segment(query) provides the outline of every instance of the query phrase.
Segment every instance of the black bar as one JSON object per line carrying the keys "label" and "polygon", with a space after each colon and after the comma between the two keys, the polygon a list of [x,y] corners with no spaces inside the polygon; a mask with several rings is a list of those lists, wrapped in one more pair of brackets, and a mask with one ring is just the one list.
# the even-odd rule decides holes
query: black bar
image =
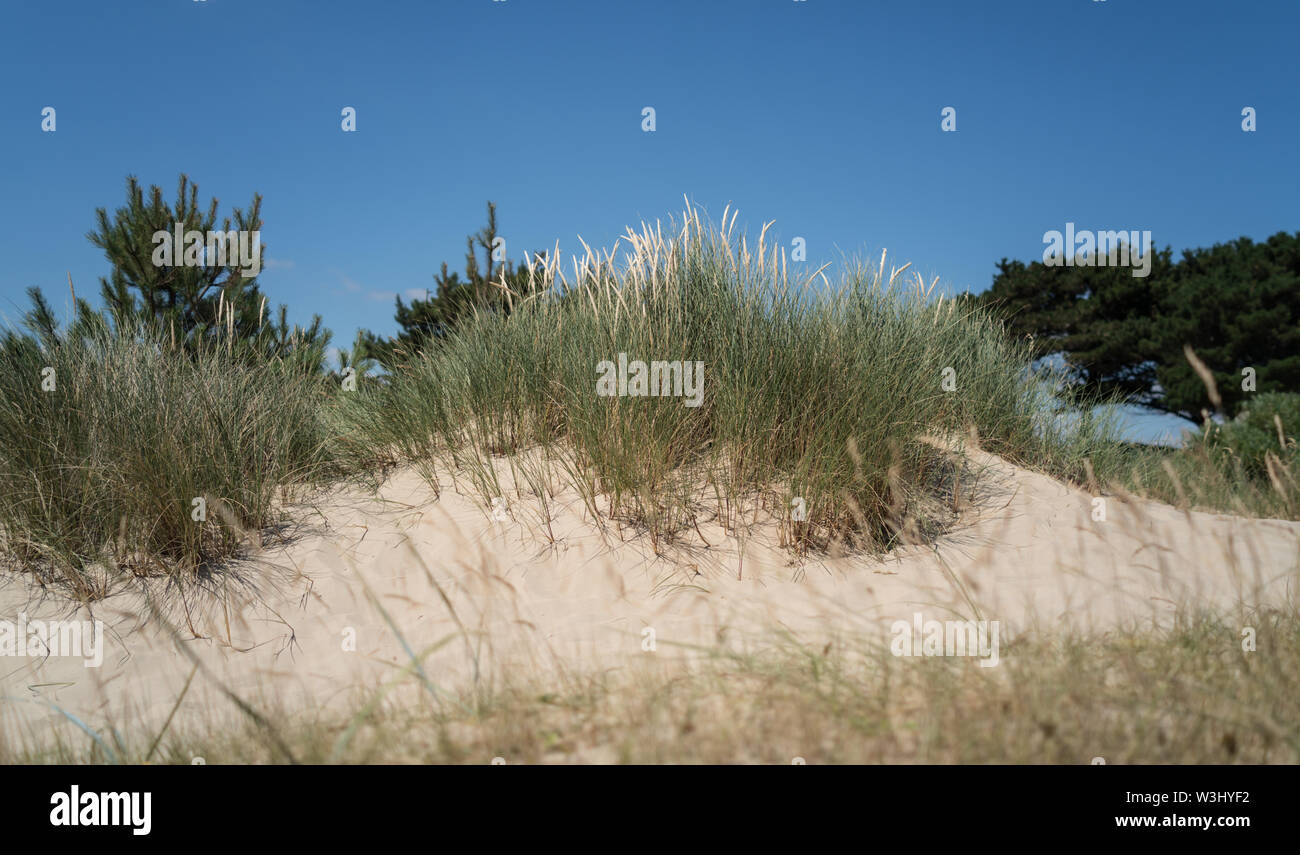
{"label": "black bar", "polygon": [[[617,768],[608,770],[496,768],[484,767],[11,767],[2,817],[7,843],[26,838],[76,843],[92,839],[122,845],[199,842],[206,846],[279,841],[336,845],[345,840],[391,843],[408,836],[448,843],[466,833],[497,845],[516,836],[520,841],[601,840],[617,848],[616,840],[737,842],[752,835],[787,834],[875,841],[905,833],[912,840],[997,843],[1042,843],[1044,832],[1062,840],[1139,837],[1182,845],[1190,835],[1229,841],[1253,834],[1286,835],[1293,828],[1295,769],[1290,767],[1080,767],[936,766],[788,768],[728,767]],[[149,793],[149,834],[137,836],[128,823],[107,827],[51,825],[52,811],[75,785],[83,807],[88,794]],[[1210,828],[1191,827],[1188,817],[1210,818]],[[1129,827],[1129,817],[1155,823],[1155,827]],[[589,836],[606,829],[617,836]]]}

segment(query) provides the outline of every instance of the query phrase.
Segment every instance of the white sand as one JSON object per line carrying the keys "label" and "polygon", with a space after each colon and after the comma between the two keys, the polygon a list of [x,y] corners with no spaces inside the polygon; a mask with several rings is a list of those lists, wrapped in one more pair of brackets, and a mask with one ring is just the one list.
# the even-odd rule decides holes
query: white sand
{"label": "white sand", "polygon": [[[203,663],[172,725],[233,720],[241,715],[217,686],[217,679],[255,707],[356,709],[360,697],[411,660],[388,620],[416,652],[445,641],[424,663],[431,684],[450,688],[517,668],[532,675],[556,668],[591,670],[630,657],[681,657],[690,645],[755,643],[776,626],[812,643],[839,633],[877,633],[918,611],[930,620],[979,617],[1002,622],[1002,638],[1029,627],[1102,628],[1128,622],[1166,621],[1181,607],[1247,608],[1281,603],[1294,595],[1300,572],[1300,524],[1183,512],[1150,502],[1106,499],[1106,521],[1094,521],[1091,495],[977,452],[984,496],[935,547],[904,547],[882,560],[862,557],[799,561],[774,544],[775,528],[759,524],[742,546],[716,526],[700,526],[711,547],[676,548],[672,559],[655,557],[647,537],[611,529],[603,538],[574,494],[558,498],[550,546],[535,518],[537,504],[519,503],[506,523],[493,521],[477,502],[446,485],[439,500],[414,471],[399,471],[375,498],[355,492],[339,494],[316,514],[299,514],[312,531],[239,567],[243,581],[215,582],[228,590],[227,605],[200,591],[187,592],[188,621],[179,596],[166,597],[173,635],[154,622],[142,627],[142,596],[127,589],[94,606],[94,615],[107,624],[103,667],[85,668],[80,658],[0,658],[0,739],[30,743],[47,738],[73,716],[98,730],[161,727],[193,668],[191,656]],[[0,588],[0,619],[77,617],[55,597],[36,602],[24,579],[10,580]],[[653,628],[657,651],[643,651],[644,629]],[[356,651],[343,649],[352,632]]]}

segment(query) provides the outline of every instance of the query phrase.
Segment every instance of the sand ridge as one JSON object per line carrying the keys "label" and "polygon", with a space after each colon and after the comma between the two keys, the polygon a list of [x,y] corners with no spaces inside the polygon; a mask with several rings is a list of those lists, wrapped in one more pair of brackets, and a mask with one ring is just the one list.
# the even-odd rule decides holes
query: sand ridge
{"label": "sand ridge", "polygon": [[[1189,512],[1142,500],[1108,496],[1102,521],[1089,493],[973,450],[982,482],[981,501],[963,509],[955,525],[933,544],[900,547],[884,557],[797,558],[779,546],[773,526],[758,526],[741,541],[718,525],[701,524],[699,540],[655,554],[648,536],[593,525],[576,493],[555,496],[550,528],[537,526],[538,507],[519,500],[502,521],[475,498],[443,482],[440,498],[414,469],[397,470],[374,495],[351,487],[298,514],[301,534],[289,543],[263,550],[209,583],[210,591],[160,592],[161,621],[138,590],[125,589],[92,608],[106,626],[104,665],[87,669],[80,658],[0,658],[0,733],[36,741],[74,719],[92,728],[160,728],[189,680],[177,721],[214,721],[241,716],[229,693],[260,709],[350,708],[420,655],[424,678],[403,678],[403,692],[441,691],[510,673],[611,667],[632,657],[688,658],[701,647],[757,644],[774,629],[813,644],[839,635],[883,635],[894,620],[998,619],[1004,639],[1026,629],[1091,628],[1169,620],[1178,608],[1256,608],[1290,601],[1300,577],[1300,524]],[[54,596],[38,600],[23,579],[10,579],[0,590],[0,617],[67,618],[71,610]]]}

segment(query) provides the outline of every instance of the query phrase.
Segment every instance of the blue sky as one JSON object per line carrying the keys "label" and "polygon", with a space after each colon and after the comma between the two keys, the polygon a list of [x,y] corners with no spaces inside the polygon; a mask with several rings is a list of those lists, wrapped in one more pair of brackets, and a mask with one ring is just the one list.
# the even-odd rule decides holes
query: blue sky
{"label": "blue sky", "polygon": [[[461,269],[466,235],[482,226],[486,199],[498,203],[499,225],[512,258],[532,249],[608,245],[630,224],[680,212],[685,194],[716,218],[729,203],[753,231],[768,219],[779,241],[806,238],[810,266],[885,249],[951,291],[987,289],[998,258],[1039,258],[1049,228],[1151,229],[1156,246],[1182,248],[1300,229],[1296,156],[1300,117],[1299,4],[1053,0],[1030,2],[794,0],[655,0],[440,0],[420,2],[291,2],[287,0],[8,3],[0,39],[0,188],[0,314],[12,321],[26,308],[23,289],[37,284],[64,306],[69,270],[80,294],[96,293],[107,262],[85,238],[97,207],[119,207],[128,173],[173,195],[178,174],[186,171],[224,212],[264,195],[265,291],[301,322],[317,311],[345,346],[359,327],[391,333],[394,294],[423,294],[443,259]],[[957,132],[940,132],[941,109],[957,110]],[[1241,131],[1242,107],[1256,108],[1258,131]],[[357,109],[356,133],[339,128],[344,106]],[[1144,436],[1178,421],[1146,418],[1138,426]],[[57,131],[40,131],[45,106],[57,109]],[[656,132],[640,129],[644,106],[656,109]]]}

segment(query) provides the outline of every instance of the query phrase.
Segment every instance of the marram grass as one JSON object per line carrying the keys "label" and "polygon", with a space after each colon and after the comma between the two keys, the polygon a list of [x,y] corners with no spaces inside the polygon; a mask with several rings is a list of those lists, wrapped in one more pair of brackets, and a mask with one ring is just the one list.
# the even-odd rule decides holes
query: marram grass
{"label": "marram grass", "polygon": [[256,538],[279,521],[277,502],[284,489],[316,479],[326,470],[325,439],[319,420],[323,394],[320,381],[283,362],[243,359],[219,339],[186,352],[175,347],[166,335],[144,329],[116,330],[85,316],[65,333],[35,337],[10,333],[2,343],[5,370],[0,373],[0,545],[7,563],[84,600],[104,596],[112,580],[123,575],[190,574],[236,553],[245,537]]}
{"label": "marram grass", "polygon": [[[1027,372],[1028,352],[989,315],[933,294],[934,284],[879,263],[849,266],[833,283],[822,270],[795,273],[779,248],[765,245],[766,226],[752,251],[747,238],[733,236],[734,218],[712,227],[690,209],[680,222],[629,231],[612,250],[576,259],[567,277],[557,256],[529,267],[538,290],[526,299],[505,291],[511,313],[484,311],[407,362],[384,383],[342,403],[344,453],[409,463],[438,458],[478,485],[486,509],[499,494],[488,459],[540,446],[557,479],[579,489],[594,516],[617,517],[644,526],[657,541],[710,517],[730,528],[758,505],[778,515],[789,541],[801,548],[842,545],[881,550],[902,537],[923,537],[940,523],[938,509],[952,504],[956,464],[938,448],[975,435],[987,450],[1083,476],[1083,456],[1107,453],[1110,425],[1092,418],[1062,420],[1059,401]],[[602,380],[617,362],[621,392],[628,361],[702,368],[702,388],[693,400],[684,395],[602,395]]]}

